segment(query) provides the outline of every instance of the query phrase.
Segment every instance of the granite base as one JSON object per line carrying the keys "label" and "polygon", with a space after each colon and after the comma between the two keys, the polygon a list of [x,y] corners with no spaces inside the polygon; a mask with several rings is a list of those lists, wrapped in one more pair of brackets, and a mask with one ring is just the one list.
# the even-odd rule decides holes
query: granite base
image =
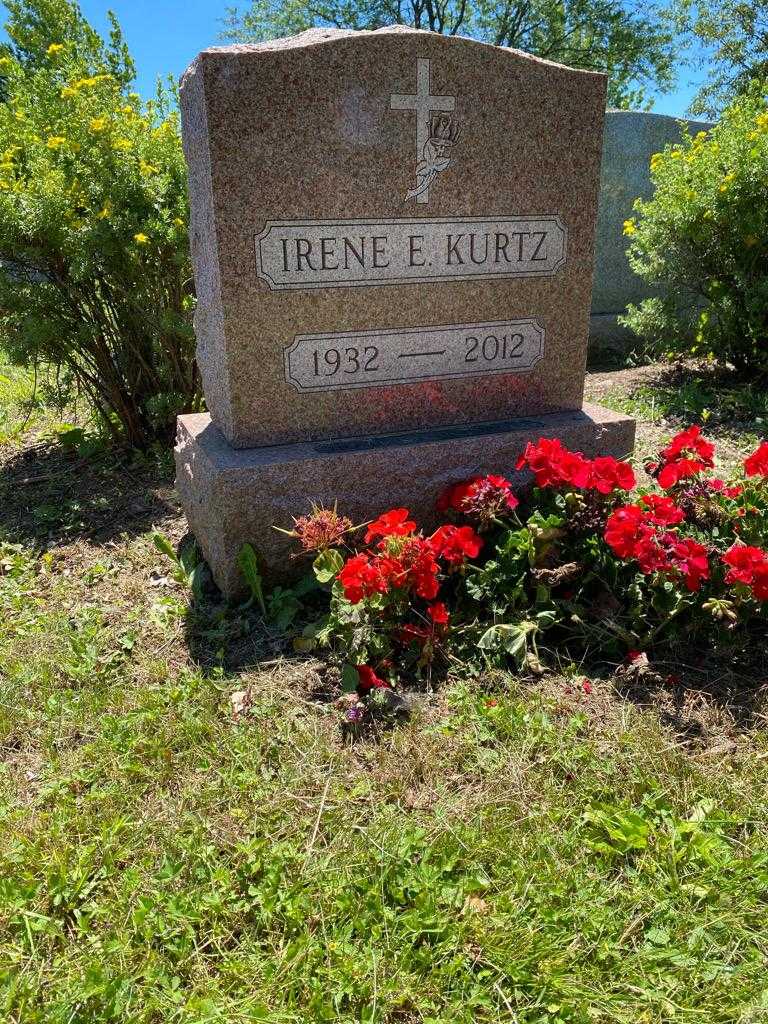
{"label": "granite base", "polygon": [[306,563],[294,557],[296,543],[272,527],[291,528],[294,518],[307,512],[312,503],[333,505],[356,522],[364,522],[390,507],[407,506],[427,529],[434,525],[434,501],[447,484],[478,474],[501,473],[525,486],[530,474],[514,473],[515,462],[529,440],[557,436],[566,446],[590,456],[599,454],[628,455],[634,447],[635,423],[630,417],[587,403],[581,410],[479,425],[450,427],[405,433],[247,449],[233,449],[205,413],[179,416],[175,454],[177,474],[176,484],[191,528],[222,592],[231,599],[243,593],[243,581],[237,567],[237,555],[244,542],[251,542],[263,561],[267,575],[276,579],[295,575]]}

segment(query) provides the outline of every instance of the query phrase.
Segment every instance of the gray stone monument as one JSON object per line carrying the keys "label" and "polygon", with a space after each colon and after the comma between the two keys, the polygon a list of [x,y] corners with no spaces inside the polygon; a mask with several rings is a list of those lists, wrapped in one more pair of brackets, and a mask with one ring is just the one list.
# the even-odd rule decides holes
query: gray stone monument
{"label": "gray stone monument", "polygon": [[313,503],[333,504],[360,522],[394,505],[406,505],[428,525],[436,495],[448,482],[486,471],[510,473],[527,440],[555,436],[588,454],[625,454],[633,448],[634,422],[624,416],[582,404],[605,93],[605,76],[559,66],[527,55],[463,39],[397,27],[371,33],[321,29],[266,44],[206,49],[181,79],[182,128],[192,196],[191,240],[198,297],[196,324],[199,357],[209,414],[179,417],[176,480],[191,527],[224,593],[234,596],[241,587],[235,557],[246,540],[258,550],[269,570],[286,570],[287,539],[271,527],[287,527]]}
{"label": "gray stone monument", "polygon": [[651,157],[669,145],[680,141],[684,125],[693,133],[713,127],[710,122],[688,121],[665,115],[639,111],[607,110],[605,121],[595,252],[595,268],[591,312],[590,334],[594,343],[608,347],[623,347],[636,336],[617,324],[617,317],[625,312],[628,303],[637,303],[657,293],[630,268],[626,253],[630,241],[623,234],[623,223],[633,216],[633,203],[637,197],[648,198],[654,193],[649,169]]}

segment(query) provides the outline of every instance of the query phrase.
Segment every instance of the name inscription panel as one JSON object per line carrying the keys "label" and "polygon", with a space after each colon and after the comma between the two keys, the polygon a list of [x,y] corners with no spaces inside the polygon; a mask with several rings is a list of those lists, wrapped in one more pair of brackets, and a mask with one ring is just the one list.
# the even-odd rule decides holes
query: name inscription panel
{"label": "name inscription panel", "polygon": [[566,263],[567,231],[558,216],[516,217],[466,218],[313,221],[270,221],[255,239],[257,274],[272,290],[389,285],[475,279],[552,276]]}
{"label": "name inscription panel", "polygon": [[534,318],[483,323],[297,336],[284,353],[285,378],[298,392],[313,392],[414,383],[424,381],[503,373],[516,373],[532,369],[543,356],[545,330]]}

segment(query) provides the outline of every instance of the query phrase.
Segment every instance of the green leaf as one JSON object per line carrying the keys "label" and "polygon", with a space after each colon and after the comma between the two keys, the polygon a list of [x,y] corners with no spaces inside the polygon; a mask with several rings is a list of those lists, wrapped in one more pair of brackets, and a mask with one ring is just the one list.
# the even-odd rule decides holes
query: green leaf
{"label": "green leaf", "polygon": [[175,565],[180,565],[179,560],[175,550],[167,537],[157,531],[152,534],[152,541],[157,550],[168,557]]}
{"label": "green leaf", "polygon": [[322,584],[328,583],[335,578],[343,567],[344,563],[343,557],[338,550],[330,548],[320,553],[315,559],[313,563],[313,569],[316,579]]}
{"label": "green leaf", "polygon": [[343,666],[341,676],[341,683],[343,692],[348,693],[355,692],[359,683],[359,675],[355,666],[347,663]]}
{"label": "green leaf", "polygon": [[264,598],[262,577],[259,568],[257,555],[251,544],[247,543],[242,546],[237,559],[238,566],[251,592],[252,600],[256,601],[261,611],[262,615],[267,616],[267,612]]}

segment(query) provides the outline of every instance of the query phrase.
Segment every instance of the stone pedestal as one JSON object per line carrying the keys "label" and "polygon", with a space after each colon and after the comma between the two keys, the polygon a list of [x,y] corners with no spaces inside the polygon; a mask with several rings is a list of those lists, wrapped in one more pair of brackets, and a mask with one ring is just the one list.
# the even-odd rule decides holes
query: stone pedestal
{"label": "stone pedestal", "polygon": [[530,474],[515,474],[514,465],[528,441],[542,437],[559,438],[567,447],[593,457],[598,454],[627,455],[634,449],[635,423],[630,417],[587,403],[581,410],[467,426],[440,427],[421,431],[246,449],[233,449],[205,413],[179,417],[176,450],[177,486],[190,524],[219,587],[227,597],[235,598],[244,592],[236,557],[243,543],[250,542],[261,556],[268,575],[285,576],[304,563],[290,561],[297,550],[295,543],[272,527],[292,528],[293,518],[306,513],[313,502],[337,508],[355,522],[363,522],[392,507],[407,506],[426,529],[435,525],[434,505],[436,497],[447,484],[479,474],[502,473],[524,488]]}

